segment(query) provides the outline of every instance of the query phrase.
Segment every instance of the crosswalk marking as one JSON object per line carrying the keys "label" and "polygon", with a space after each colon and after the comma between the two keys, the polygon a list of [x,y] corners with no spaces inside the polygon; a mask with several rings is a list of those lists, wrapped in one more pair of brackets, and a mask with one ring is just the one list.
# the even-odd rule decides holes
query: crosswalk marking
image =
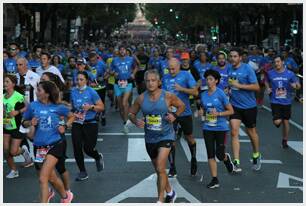
{"label": "crosswalk marking", "polygon": [[127,161],[130,162],[147,162],[151,161],[150,158],[147,153],[145,146],[145,142],[144,138],[129,138],[128,141],[128,150]]}
{"label": "crosswalk marking", "polygon": [[294,150],[302,155],[303,155],[303,142],[301,141],[289,141],[287,142],[289,146],[290,147]]}

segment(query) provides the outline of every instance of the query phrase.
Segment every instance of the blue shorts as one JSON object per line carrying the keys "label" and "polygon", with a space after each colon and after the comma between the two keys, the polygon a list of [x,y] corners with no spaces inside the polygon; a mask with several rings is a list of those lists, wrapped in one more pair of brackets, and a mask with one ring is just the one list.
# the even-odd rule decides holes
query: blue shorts
{"label": "blue shorts", "polygon": [[133,88],[132,83],[128,83],[126,87],[125,88],[121,88],[117,85],[119,84],[114,84],[114,89],[115,95],[116,97],[120,96],[125,93],[131,92]]}

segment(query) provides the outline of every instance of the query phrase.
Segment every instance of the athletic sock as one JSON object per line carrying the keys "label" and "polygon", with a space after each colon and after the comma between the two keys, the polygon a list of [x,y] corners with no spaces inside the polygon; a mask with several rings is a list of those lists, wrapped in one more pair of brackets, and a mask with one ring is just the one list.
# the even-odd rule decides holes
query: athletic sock
{"label": "athletic sock", "polygon": [[234,163],[235,162],[238,164],[240,164],[240,160],[238,159],[234,159]]}
{"label": "athletic sock", "polygon": [[253,158],[258,158],[260,155],[260,153],[258,152],[254,153],[253,154]]}
{"label": "athletic sock", "polygon": [[195,143],[191,145],[189,143],[188,145],[191,153],[191,157],[194,158],[196,158],[196,141]]}
{"label": "athletic sock", "polygon": [[167,192],[167,196],[172,196],[173,194],[173,189],[171,189],[171,190],[168,194]]}

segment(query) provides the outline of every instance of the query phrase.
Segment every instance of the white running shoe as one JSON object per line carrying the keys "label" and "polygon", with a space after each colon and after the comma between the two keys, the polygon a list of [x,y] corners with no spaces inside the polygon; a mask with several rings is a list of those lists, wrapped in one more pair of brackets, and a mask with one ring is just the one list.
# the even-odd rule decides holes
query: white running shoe
{"label": "white running shoe", "polygon": [[19,172],[17,171],[11,170],[9,174],[5,176],[7,177],[5,178],[11,179],[19,177]]}

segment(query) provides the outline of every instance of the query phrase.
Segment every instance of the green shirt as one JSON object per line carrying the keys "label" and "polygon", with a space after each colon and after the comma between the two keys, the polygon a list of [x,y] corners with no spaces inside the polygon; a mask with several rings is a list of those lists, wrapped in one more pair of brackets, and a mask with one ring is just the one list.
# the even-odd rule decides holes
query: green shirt
{"label": "green shirt", "polygon": [[24,96],[16,91],[14,91],[14,93],[8,98],[4,97],[7,95],[5,93],[4,96],[3,102],[4,116],[3,120],[4,128],[4,129],[8,130],[12,130],[17,129],[17,125],[16,122],[15,117],[10,117],[9,113],[15,110],[15,105],[18,103],[23,103],[24,101]]}

